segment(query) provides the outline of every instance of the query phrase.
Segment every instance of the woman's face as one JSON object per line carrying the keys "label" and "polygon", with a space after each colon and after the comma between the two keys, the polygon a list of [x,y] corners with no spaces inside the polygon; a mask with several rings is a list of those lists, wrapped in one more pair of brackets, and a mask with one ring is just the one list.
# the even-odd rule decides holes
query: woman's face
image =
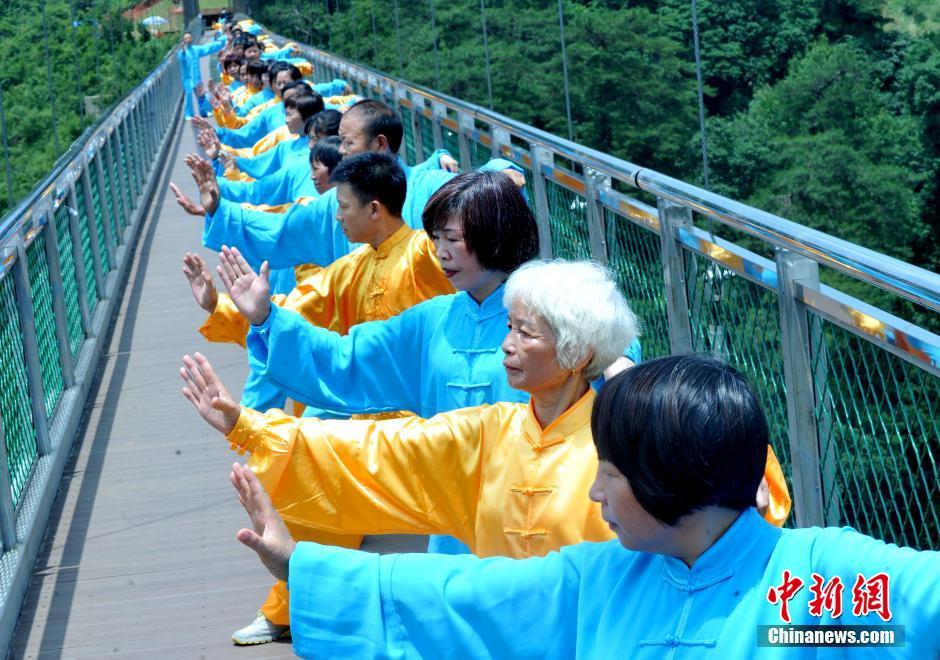
{"label": "woman's face", "polygon": [[314,160],[311,164],[311,177],[318,193],[323,194],[332,187],[332,186],[329,180],[330,176],[330,172],[328,168],[317,160]]}
{"label": "woman's face", "polygon": [[[469,292],[479,302],[497,288],[505,277],[504,273],[484,269],[474,254],[468,250],[463,234],[462,226],[459,219],[451,218],[442,229],[434,231],[431,236],[442,270],[455,289]],[[482,294],[482,298],[477,296]]]}
{"label": "woman's face", "polygon": [[509,330],[502,344],[505,357],[503,364],[506,370],[508,382],[512,387],[535,395],[558,388],[570,378],[571,372],[558,364],[556,349],[557,341],[554,333],[545,320],[529,311],[518,301],[514,301],[509,311]]}
{"label": "woman's face", "polygon": [[291,133],[296,135],[302,133],[303,131],[304,120],[298,110],[294,107],[290,107],[285,110],[285,122],[288,129]]}
{"label": "woman's face", "polygon": [[672,545],[675,528],[662,524],[646,511],[636,499],[628,480],[611,462],[599,460],[596,478],[589,491],[590,498],[601,505],[602,515],[625,548],[636,551],[668,553]]}

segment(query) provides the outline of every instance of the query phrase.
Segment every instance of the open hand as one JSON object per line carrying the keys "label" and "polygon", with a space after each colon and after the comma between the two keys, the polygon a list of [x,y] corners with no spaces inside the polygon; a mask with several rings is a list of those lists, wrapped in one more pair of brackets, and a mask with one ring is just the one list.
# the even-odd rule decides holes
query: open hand
{"label": "open hand", "polygon": [[215,131],[205,130],[201,130],[197,137],[197,142],[204,151],[210,160],[217,160],[221,148],[221,144]]}
{"label": "open hand", "polygon": [[183,272],[190,284],[194,298],[199,306],[204,310],[210,313],[214,312],[218,298],[218,293],[213,281],[212,275],[205,261],[197,253],[187,252],[183,258]]}
{"label": "open hand", "polygon": [[240,406],[232,397],[218,378],[207,359],[197,351],[194,358],[186,354],[183,358],[183,366],[180,370],[180,374],[186,384],[182,391],[183,395],[191,402],[205,421],[221,433],[228,435],[234,428],[240,415]]}
{"label": "open hand", "polygon": [[194,201],[182,192],[180,188],[176,184],[171,182],[169,185],[170,190],[173,193],[178,204],[189,214],[200,217],[205,215],[205,211],[204,207]]}
{"label": "open hand", "polygon": [[512,168],[508,168],[500,171],[509,178],[519,189],[523,188],[526,184],[526,180],[525,175],[518,171]]}
{"label": "open hand", "polygon": [[201,130],[214,130],[211,124],[206,119],[202,117],[194,116],[191,121],[193,125],[197,128]]}
{"label": "open hand", "polygon": [[270,269],[267,261],[262,263],[260,273],[256,274],[237,249],[223,246],[220,256],[220,265],[217,270],[232,300],[240,312],[254,325],[262,325],[270,313],[270,294],[269,275]]}
{"label": "open hand", "polygon": [[458,161],[448,154],[442,154],[439,159],[439,166],[442,170],[454,173],[459,172],[459,165]]}
{"label": "open hand", "polygon": [[190,154],[184,158],[184,163],[190,167],[194,179],[199,189],[201,202],[206,214],[210,215],[214,214],[218,207],[220,198],[220,189],[216,177],[215,171],[209,161],[195,154]]}
{"label": "open hand", "polygon": [[232,468],[230,479],[237,493],[240,502],[248,514],[252,524],[252,529],[244,528],[237,532],[236,537],[242,543],[255,551],[264,565],[275,578],[286,582],[288,578],[289,561],[296,545],[277,510],[255,474],[248,468],[236,463]]}

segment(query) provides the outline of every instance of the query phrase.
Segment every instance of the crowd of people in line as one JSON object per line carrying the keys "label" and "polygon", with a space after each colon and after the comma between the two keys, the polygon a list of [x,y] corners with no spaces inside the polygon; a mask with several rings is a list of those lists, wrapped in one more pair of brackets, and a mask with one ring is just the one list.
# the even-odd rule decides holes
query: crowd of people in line
{"label": "crowd of people in line", "polygon": [[[609,271],[596,263],[539,260],[539,235],[519,166],[499,158],[466,173],[445,149],[410,167],[398,156],[404,135],[401,117],[383,101],[356,98],[345,81],[310,84],[313,67],[292,43],[278,49],[256,23],[225,18],[201,45],[185,34],[179,54],[187,118],[196,129],[202,153],[185,156],[199,194],[170,185],[181,208],[204,221],[203,245],[221,254],[214,270],[194,251],[183,256],[183,272],[207,318],[199,331],[207,339],[246,347],[250,373],[237,403],[200,352],[182,358],[183,395],[247,462],[234,464],[230,478],[252,524],[237,534],[277,580],[253,622],[232,634],[235,644],[260,644],[291,635],[296,653],[306,657],[618,657],[837,653],[846,648],[760,646],[763,626],[900,624],[905,646],[867,650],[933,658],[940,646],[940,556],[885,544],[849,529],[787,529],[791,499],[758,399],[742,375],[713,356],[687,355],[641,360],[640,324]],[[364,534],[429,534],[427,554],[380,556],[358,551]],[[835,607],[835,583],[864,593],[869,607]],[[202,58],[218,53],[219,82],[202,83]]]}

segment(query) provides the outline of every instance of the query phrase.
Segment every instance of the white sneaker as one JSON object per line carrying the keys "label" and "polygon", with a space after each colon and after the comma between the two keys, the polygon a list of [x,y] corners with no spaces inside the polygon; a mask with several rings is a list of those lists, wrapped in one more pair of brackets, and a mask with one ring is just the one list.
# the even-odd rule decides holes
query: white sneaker
{"label": "white sneaker", "polygon": [[254,645],[268,643],[290,635],[290,629],[289,625],[278,625],[271,622],[258,610],[258,616],[252,623],[245,627],[234,632],[231,638],[235,645]]}

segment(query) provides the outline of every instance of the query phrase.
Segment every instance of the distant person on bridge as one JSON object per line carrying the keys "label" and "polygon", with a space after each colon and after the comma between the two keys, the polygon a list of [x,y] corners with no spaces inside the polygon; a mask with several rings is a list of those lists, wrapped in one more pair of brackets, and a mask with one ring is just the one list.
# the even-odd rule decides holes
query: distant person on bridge
{"label": "distant person on bridge", "polygon": [[191,33],[187,32],[182,37],[181,46],[178,52],[178,60],[185,101],[185,118],[189,119],[194,116],[198,116],[197,107],[194,103],[194,94],[196,85],[202,82],[201,67],[201,59],[224,48],[225,44],[225,36],[220,36],[205,44],[201,45],[193,44],[193,38]]}
{"label": "distant person on bridge", "polygon": [[[589,419],[598,463],[592,485],[581,497],[590,497],[609,534],[607,542],[574,544],[542,557],[524,559],[372,554],[293,541],[281,517],[296,515],[264,491],[265,478],[236,463],[230,477],[252,523],[236,537],[255,552],[272,575],[289,583],[293,649],[302,658],[350,657],[413,658],[427,657],[580,659],[686,657],[857,657],[846,648],[760,648],[768,639],[767,626],[804,628],[826,634],[820,623],[846,630],[889,623],[903,629],[903,648],[860,648],[858,657],[935,658],[940,650],[940,553],[900,548],[844,528],[777,529],[755,512],[752,493],[766,470],[767,425],[760,403],[742,375],[710,356],[690,355],[659,358],[624,371],[600,390]],[[241,443],[246,423],[219,392],[213,412]],[[370,455],[383,440],[376,436],[364,445]],[[325,440],[334,430],[325,423],[319,434]],[[349,509],[346,496],[337,514]],[[438,466],[428,466],[432,480]]]}

